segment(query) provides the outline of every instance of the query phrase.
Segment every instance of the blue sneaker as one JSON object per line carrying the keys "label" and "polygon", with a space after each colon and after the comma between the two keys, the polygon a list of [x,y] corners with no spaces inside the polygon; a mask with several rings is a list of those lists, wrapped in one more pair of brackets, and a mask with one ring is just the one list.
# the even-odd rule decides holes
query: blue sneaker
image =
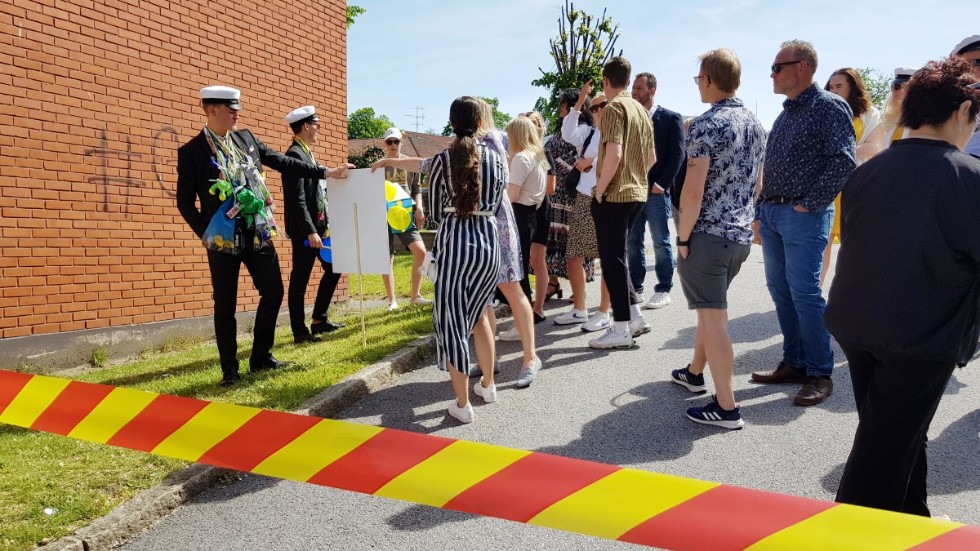
{"label": "blue sneaker", "polygon": [[527,366],[523,366],[515,383],[515,388],[527,388],[535,380],[538,372],[542,366],[542,363],[539,357],[535,356],[533,362]]}
{"label": "blue sneaker", "polygon": [[694,393],[701,393],[706,391],[706,388],[703,374],[695,375],[689,372],[690,363],[684,368],[671,371],[671,381],[677,384],[685,387],[690,391]]}
{"label": "blue sneaker", "polygon": [[689,408],[687,411],[687,417],[691,420],[698,423],[709,425],[713,425],[734,430],[738,430],[745,426],[740,414],[740,410],[737,406],[733,411],[724,410],[718,404],[714,395],[711,402],[707,405],[699,408]]}

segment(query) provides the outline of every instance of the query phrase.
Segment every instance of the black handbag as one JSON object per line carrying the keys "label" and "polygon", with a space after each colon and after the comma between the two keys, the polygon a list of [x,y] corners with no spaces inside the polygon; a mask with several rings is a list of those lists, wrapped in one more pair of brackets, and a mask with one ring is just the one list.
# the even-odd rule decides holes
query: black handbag
{"label": "black handbag", "polygon": [[[578,169],[573,167],[565,176],[564,183],[567,192],[571,197],[575,197],[577,193],[577,189],[581,176],[581,171]],[[595,131],[594,127],[590,132],[583,144],[582,151],[583,155],[589,146]]]}

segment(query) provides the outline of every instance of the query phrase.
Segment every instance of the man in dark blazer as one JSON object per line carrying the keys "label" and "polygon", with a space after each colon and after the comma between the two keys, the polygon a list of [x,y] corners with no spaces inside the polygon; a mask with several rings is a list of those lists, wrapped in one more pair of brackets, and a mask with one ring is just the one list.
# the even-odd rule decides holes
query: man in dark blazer
{"label": "man in dark blazer", "polygon": [[[284,199],[284,213],[286,233],[292,243],[292,269],[290,274],[287,300],[294,343],[314,342],[319,340],[319,334],[333,331],[347,324],[329,322],[327,311],[341,275],[333,272],[332,263],[326,261],[319,255],[328,226],[326,188],[326,180],[301,177],[287,173],[282,176]],[[303,106],[292,111],[284,117],[294,134],[293,142],[284,155],[317,165],[316,159],[311,147],[317,143],[320,123],[313,106]],[[313,267],[319,257],[323,270],[312,312],[312,325],[308,329],[305,323],[305,295]]]}
{"label": "man in dark blazer", "polygon": [[[202,132],[178,149],[177,208],[192,230],[201,238],[223,201],[210,191],[216,180],[223,179],[237,187],[243,183],[242,170],[236,174],[226,174],[217,166],[254,166],[256,174],[261,174],[263,164],[281,172],[312,178],[346,178],[346,167],[329,170],[324,167],[286,157],[268,148],[248,130],[237,131],[240,103],[240,90],[223,86],[212,86],[201,89],[202,108],[208,121]],[[254,326],[254,340],[249,364],[251,372],[276,368],[281,365],[271,354],[276,322],[283,295],[282,277],[275,248],[256,232],[255,226],[239,213],[234,215],[236,230],[235,248],[227,252],[208,250],[208,259],[213,289],[215,334],[221,363],[223,386],[234,385],[240,378],[238,372],[236,311],[240,266],[245,264],[260,295]]]}
{"label": "man in dark blazer", "polygon": [[655,104],[654,99],[657,87],[656,77],[649,73],[639,73],[634,81],[632,88],[632,97],[650,111],[653,123],[656,154],[656,162],[648,173],[649,196],[647,202],[630,231],[628,242],[628,259],[631,280],[637,293],[643,293],[646,270],[645,243],[645,228],[649,225],[654,246],[657,283],[652,294],[643,307],[650,309],[662,308],[671,302],[669,294],[673,284],[674,260],[668,224],[670,213],[670,189],[685,158],[683,118],[680,114]]}

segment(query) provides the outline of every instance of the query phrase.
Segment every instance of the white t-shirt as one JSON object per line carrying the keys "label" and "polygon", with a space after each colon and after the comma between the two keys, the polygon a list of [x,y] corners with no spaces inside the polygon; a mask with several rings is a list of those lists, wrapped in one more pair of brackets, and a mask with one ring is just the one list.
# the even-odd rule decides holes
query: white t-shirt
{"label": "white t-shirt", "polygon": [[[586,125],[579,125],[580,112],[571,107],[563,122],[561,132],[562,138],[576,147],[579,157],[593,158],[594,166],[597,162],[601,138],[599,130]],[[581,173],[579,183],[576,189],[580,194],[591,195],[593,189],[597,182],[596,177],[597,167],[593,166],[591,170]],[[594,133],[585,151],[583,148],[585,141],[594,129]]]}
{"label": "white t-shirt", "polygon": [[546,187],[546,170],[534,157],[531,152],[525,150],[515,155],[510,163],[509,184],[520,187],[520,194],[515,202],[527,206],[538,206],[544,201]]}

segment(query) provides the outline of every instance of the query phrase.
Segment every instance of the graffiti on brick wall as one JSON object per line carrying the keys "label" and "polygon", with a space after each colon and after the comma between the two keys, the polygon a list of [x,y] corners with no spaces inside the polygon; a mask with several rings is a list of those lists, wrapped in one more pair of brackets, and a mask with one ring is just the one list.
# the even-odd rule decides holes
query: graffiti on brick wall
{"label": "graffiti on brick wall", "polygon": [[[133,139],[130,134],[120,133],[117,147],[110,144],[110,135],[106,128],[100,131],[100,147],[86,149],[83,154],[100,159],[99,173],[88,178],[88,182],[100,185],[102,189],[102,200],[100,210],[108,212],[109,208],[111,190],[113,186],[121,186],[124,190],[125,201],[121,206],[122,213],[130,214],[131,199],[136,193],[137,189],[147,187],[147,183],[141,179],[133,176],[134,163],[143,160],[143,155],[133,151]],[[153,134],[149,161],[153,172],[155,185],[169,197],[176,198],[176,193],[167,182],[167,177],[172,174],[171,170],[176,164],[176,151],[179,144],[179,136],[175,128],[163,124]],[[117,159],[124,161],[124,167],[119,167],[109,161]]]}

